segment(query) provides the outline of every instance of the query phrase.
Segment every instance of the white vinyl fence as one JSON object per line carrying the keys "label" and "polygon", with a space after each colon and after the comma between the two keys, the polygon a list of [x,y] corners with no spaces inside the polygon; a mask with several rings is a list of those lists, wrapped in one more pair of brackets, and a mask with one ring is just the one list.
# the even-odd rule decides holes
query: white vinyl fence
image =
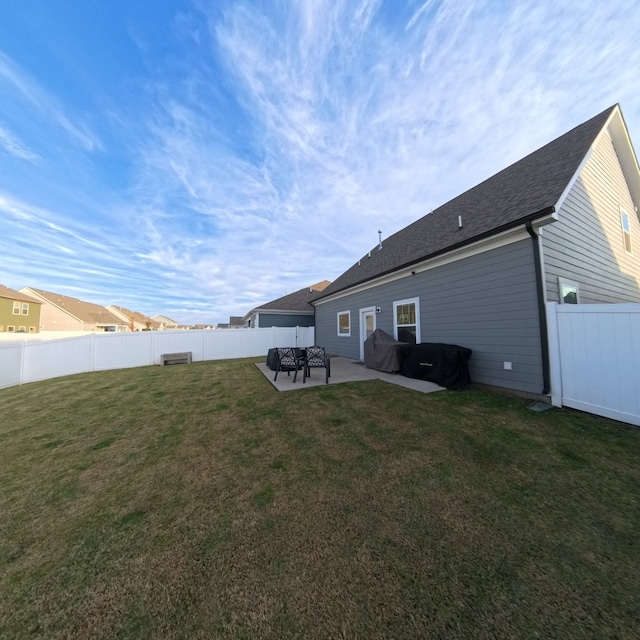
{"label": "white vinyl fence", "polygon": [[191,351],[193,361],[216,360],[250,357],[266,357],[269,348],[289,346],[305,347],[314,345],[314,327],[299,327],[289,328],[273,327],[260,329],[187,330],[122,333],[94,333],[83,336],[46,341],[32,341],[0,343],[0,388],[78,373],[145,366],[161,364],[161,354]]}
{"label": "white vinyl fence", "polygon": [[566,406],[640,426],[640,304],[603,304],[563,305],[547,303],[551,370],[551,387],[552,403],[556,406]]}

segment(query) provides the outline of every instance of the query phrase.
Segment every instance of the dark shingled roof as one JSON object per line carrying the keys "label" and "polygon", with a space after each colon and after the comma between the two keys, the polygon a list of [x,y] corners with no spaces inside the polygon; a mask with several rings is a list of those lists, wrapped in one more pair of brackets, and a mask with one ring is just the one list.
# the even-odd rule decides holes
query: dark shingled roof
{"label": "dark shingled roof", "polygon": [[[376,247],[328,286],[316,300],[456,248],[551,213],[598,134],[617,105],[608,109],[457,197],[386,239],[381,250]],[[463,227],[458,229],[458,216],[462,216]]]}
{"label": "dark shingled roof", "polygon": [[292,311],[292,312],[301,311],[312,312],[313,308],[310,303],[311,300],[318,296],[318,293],[323,291],[330,285],[329,281],[325,280],[264,304],[255,308],[255,310]]}

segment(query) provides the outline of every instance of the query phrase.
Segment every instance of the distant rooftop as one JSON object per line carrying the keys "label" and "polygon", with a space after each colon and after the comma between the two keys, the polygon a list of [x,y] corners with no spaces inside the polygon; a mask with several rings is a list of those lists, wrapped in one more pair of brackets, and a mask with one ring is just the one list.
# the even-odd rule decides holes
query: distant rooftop
{"label": "distant rooftop", "polygon": [[313,308],[310,304],[310,301],[315,298],[329,286],[331,282],[327,280],[319,282],[254,308],[246,317],[255,311],[289,311],[294,312],[298,311],[307,312],[313,312]]}
{"label": "distant rooftop", "polygon": [[43,304],[38,300],[37,299],[19,291],[14,290],[10,288],[0,284],[0,298],[5,298],[13,300],[27,302],[32,303]]}

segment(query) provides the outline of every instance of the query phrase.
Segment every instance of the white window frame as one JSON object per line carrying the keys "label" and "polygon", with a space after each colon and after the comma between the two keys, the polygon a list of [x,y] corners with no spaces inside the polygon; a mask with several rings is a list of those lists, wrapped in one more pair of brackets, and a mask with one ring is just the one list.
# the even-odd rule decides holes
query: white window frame
{"label": "white window frame", "polygon": [[398,339],[398,328],[407,327],[413,327],[413,324],[398,324],[397,319],[397,307],[402,305],[415,304],[416,325],[415,323],[416,331],[416,344],[421,344],[421,331],[420,326],[421,322],[420,315],[420,299],[417,297],[395,301],[393,303],[393,318],[394,336],[397,341]]}
{"label": "white window frame", "polygon": [[18,301],[13,301],[13,306],[12,315],[20,315],[21,311],[21,303]]}
{"label": "white window frame", "polygon": [[23,302],[21,306],[21,314],[24,315],[28,315],[29,313],[29,303]]}
{"label": "white window frame", "polygon": [[571,304],[564,301],[564,297],[562,291],[564,286],[574,288],[576,293],[576,304],[580,304],[580,294],[579,287],[578,283],[566,279],[558,276],[558,282],[559,304]]}
{"label": "white window frame", "polygon": [[8,325],[7,328],[7,332],[15,332],[16,330],[15,326],[11,325]]}
{"label": "white window frame", "polygon": [[[350,310],[343,311],[337,312],[337,337],[351,337],[351,317]],[[347,332],[341,332],[340,321],[340,317],[346,315],[348,319],[348,328]]]}
{"label": "white window frame", "polygon": [[29,326],[28,331],[30,333],[36,333],[36,327],[34,326]]}
{"label": "white window frame", "polygon": [[620,206],[620,215],[621,225],[623,240],[623,245],[626,253],[632,255],[633,255],[632,239],[631,234],[630,216],[624,208]]}

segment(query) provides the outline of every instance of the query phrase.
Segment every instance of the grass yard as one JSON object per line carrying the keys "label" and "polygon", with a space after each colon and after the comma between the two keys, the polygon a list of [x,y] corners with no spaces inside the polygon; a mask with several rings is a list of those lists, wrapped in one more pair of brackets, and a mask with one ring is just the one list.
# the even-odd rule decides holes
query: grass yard
{"label": "grass yard", "polygon": [[310,638],[619,639],[640,637],[640,429],[575,412],[555,410],[539,415],[525,409],[528,402],[477,391],[421,394],[375,380],[278,394],[247,359],[85,374],[0,391],[0,638],[234,638]]}

